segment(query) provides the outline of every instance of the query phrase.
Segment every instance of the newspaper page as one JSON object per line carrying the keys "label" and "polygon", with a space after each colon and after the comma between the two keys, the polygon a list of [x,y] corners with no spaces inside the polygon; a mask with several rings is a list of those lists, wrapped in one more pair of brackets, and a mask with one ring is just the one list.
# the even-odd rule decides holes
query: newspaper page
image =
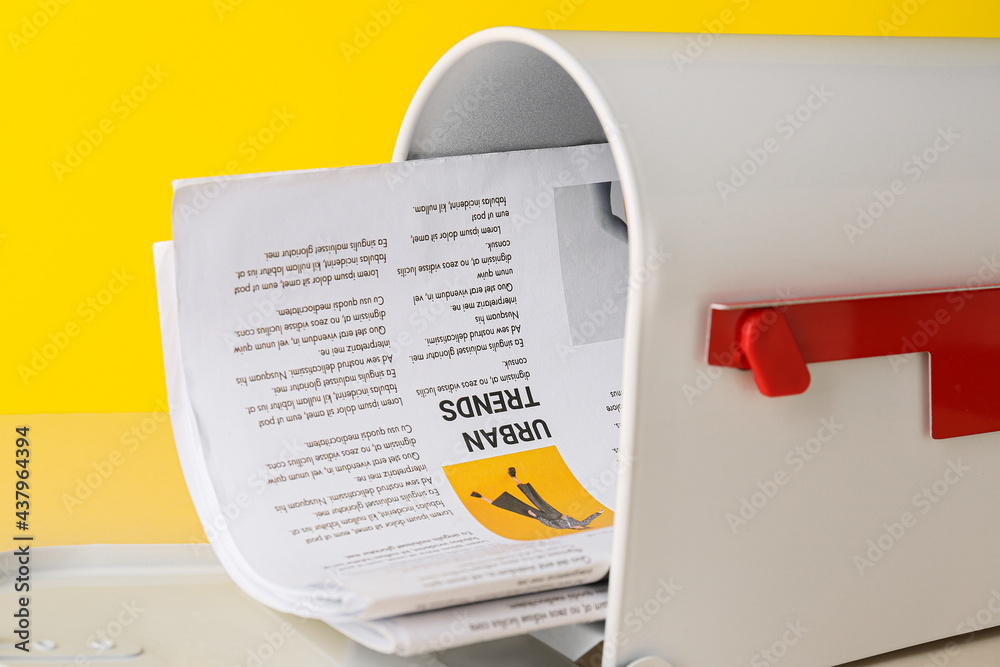
{"label": "newspaper page", "polygon": [[[608,599],[606,583],[599,583],[450,607],[389,618],[345,623],[335,618],[327,619],[336,629],[373,650],[407,656],[456,647],[508,636],[603,620],[606,615]],[[167,384],[174,437],[188,486],[197,511],[211,539],[215,553],[239,585],[263,602],[281,608],[267,588],[259,589],[243,570],[242,561],[225,532],[227,521],[239,517],[233,507],[221,508],[215,500],[196,431],[180,363],[173,248],[171,242],[154,243],[154,259]],[[309,603],[296,606],[298,613],[309,616],[316,610]]]}
{"label": "newspaper page", "polygon": [[607,574],[613,509],[627,266],[627,233],[614,163],[606,145],[457,157],[373,166],[178,182],[173,210],[178,376],[190,416],[180,430],[191,444],[181,460],[205,529],[231,574],[249,593],[276,608],[339,623],[353,623],[593,582]]}
{"label": "newspaper page", "polygon": [[379,651],[406,656],[429,653],[518,634],[525,634],[567,625],[603,620],[606,616],[608,599],[606,583],[597,583],[437,610],[380,620],[334,625],[339,631],[358,642]]}

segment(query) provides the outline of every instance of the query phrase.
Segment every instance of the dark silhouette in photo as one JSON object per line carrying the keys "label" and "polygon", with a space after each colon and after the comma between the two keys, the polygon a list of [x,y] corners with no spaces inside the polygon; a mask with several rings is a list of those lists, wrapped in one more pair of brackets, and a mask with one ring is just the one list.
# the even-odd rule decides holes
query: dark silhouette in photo
{"label": "dark silhouette in photo", "polygon": [[508,471],[509,476],[514,479],[518,488],[531,504],[528,504],[506,492],[494,499],[486,498],[474,490],[471,495],[495,506],[520,515],[538,520],[542,524],[551,528],[581,530],[587,529],[590,523],[604,512],[603,508],[582,520],[575,519],[557,510],[547,503],[534,489],[530,483],[522,483],[516,476],[516,470],[513,466]]}

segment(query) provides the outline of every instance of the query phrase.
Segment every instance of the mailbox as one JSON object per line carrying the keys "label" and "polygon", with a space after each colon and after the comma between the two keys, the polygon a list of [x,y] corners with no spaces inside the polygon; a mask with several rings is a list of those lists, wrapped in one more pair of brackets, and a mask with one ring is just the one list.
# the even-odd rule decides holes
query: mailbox
{"label": "mailbox", "polygon": [[[606,665],[818,667],[837,664],[999,624],[1000,616],[990,605],[1000,580],[1000,307],[1000,43],[983,39],[819,37],[553,32],[498,27],[472,35],[448,52],[425,78],[405,116],[393,157],[398,160],[494,151],[610,142],[616,161],[628,214],[630,270],[615,548],[604,652]],[[654,268],[652,254],[669,257]]]}

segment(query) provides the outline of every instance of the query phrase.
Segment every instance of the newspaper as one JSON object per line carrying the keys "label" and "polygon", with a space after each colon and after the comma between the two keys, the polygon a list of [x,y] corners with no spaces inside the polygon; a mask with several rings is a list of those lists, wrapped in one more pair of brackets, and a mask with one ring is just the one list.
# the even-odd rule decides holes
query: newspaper
{"label": "newspaper", "polygon": [[158,287],[171,416],[185,478],[210,542],[233,579],[256,599],[279,610],[322,619],[376,650],[407,654],[604,617],[610,550],[614,505],[627,266],[627,237],[620,188],[607,144],[344,168],[176,182],[172,242],[156,247]]}

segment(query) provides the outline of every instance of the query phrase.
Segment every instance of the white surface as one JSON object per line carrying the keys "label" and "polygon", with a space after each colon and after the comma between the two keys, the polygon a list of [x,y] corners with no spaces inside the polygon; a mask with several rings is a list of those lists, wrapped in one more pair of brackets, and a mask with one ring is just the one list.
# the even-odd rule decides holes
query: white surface
{"label": "white surface", "polygon": [[[32,549],[32,641],[48,640],[56,646],[51,652],[31,651],[29,664],[43,665],[104,664],[100,654],[88,645],[96,639],[108,639],[117,645],[138,647],[138,655],[109,663],[140,667],[150,665],[252,665],[251,653],[270,666],[315,665],[345,666],[352,656],[366,653],[322,623],[276,613],[252,601],[230,581],[206,544],[169,545],[97,545]],[[5,609],[12,609],[14,594],[8,586],[0,597]],[[26,664],[22,659],[10,664]]]}
{"label": "white surface", "polygon": [[[482,644],[483,659],[460,648],[410,659],[377,653],[353,642],[321,621],[279,613],[254,601],[234,584],[206,544],[166,544],[162,545],[94,545],[32,549],[32,642],[47,642],[53,650],[29,652],[27,658],[11,647],[7,633],[0,634],[0,661],[16,655],[9,665],[92,665],[216,667],[224,665],[291,667],[327,665],[334,667],[496,667],[515,663],[527,667],[551,667],[571,664],[531,637],[518,637]],[[17,563],[12,551],[0,554],[0,573],[16,572]],[[0,595],[4,609],[15,609],[15,592],[6,586]],[[112,642],[115,648],[102,654],[89,646],[96,638]]]}
{"label": "white surface", "polygon": [[[1000,440],[996,433],[934,442],[928,434],[926,365],[920,356],[813,364],[811,388],[802,396],[768,400],[758,394],[747,372],[708,370],[703,354],[710,303],[965,286],[983,278],[999,283],[991,262],[1000,244],[1000,50],[995,40],[715,36],[691,63],[678,59],[696,36],[534,31],[498,28],[471,36],[443,57],[413,98],[393,158],[609,141],[615,154],[629,217],[631,285],[626,346],[622,460],[641,464],[624,467],[620,482],[607,653],[614,666],[654,654],[680,667],[768,663],[764,650],[786,667],[831,665],[958,633],[975,614],[994,626],[1000,618],[987,607],[1000,575]],[[745,525],[733,530],[726,518],[781,469],[790,477]],[[908,510],[917,520],[861,575],[855,560]],[[844,425],[813,459],[796,468],[787,453],[820,434],[823,418]],[[969,469],[923,514],[913,498],[959,463]],[[859,235],[858,207],[869,207],[899,179],[906,191]],[[755,154],[762,163],[733,191],[718,187]],[[662,270],[645,271],[652,250],[672,254]],[[912,155],[926,153],[936,159],[926,171],[915,170]],[[799,113],[798,128],[786,116]]]}
{"label": "white surface", "polygon": [[[0,664],[25,665],[103,664],[88,646],[92,638],[107,637],[121,647],[137,647],[141,653],[109,664],[142,667],[148,665],[182,665],[193,667],[254,664],[251,652],[267,666],[329,665],[339,667],[544,667],[570,666],[572,659],[588,645],[593,632],[587,626],[559,630],[565,640],[576,631],[580,635],[571,641],[545,640],[549,647],[529,637],[519,637],[412,658],[382,655],[355,644],[321,622],[277,613],[251,600],[228,578],[207,545],[177,544],[173,545],[98,545],[44,548],[33,551],[33,641],[49,640],[57,646],[51,654],[32,652],[30,662],[18,660]],[[859,667],[995,667],[1000,646],[1000,631],[995,630],[926,645],[849,665]],[[0,572],[11,572],[16,562],[11,551],[0,554]],[[0,604],[13,609],[15,593],[9,588],[0,593]],[[550,649],[551,645],[570,655],[568,660]],[[579,667],[601,667],[582,658]],[[0,648],[0,660],[5,659],[7,646]]]}

